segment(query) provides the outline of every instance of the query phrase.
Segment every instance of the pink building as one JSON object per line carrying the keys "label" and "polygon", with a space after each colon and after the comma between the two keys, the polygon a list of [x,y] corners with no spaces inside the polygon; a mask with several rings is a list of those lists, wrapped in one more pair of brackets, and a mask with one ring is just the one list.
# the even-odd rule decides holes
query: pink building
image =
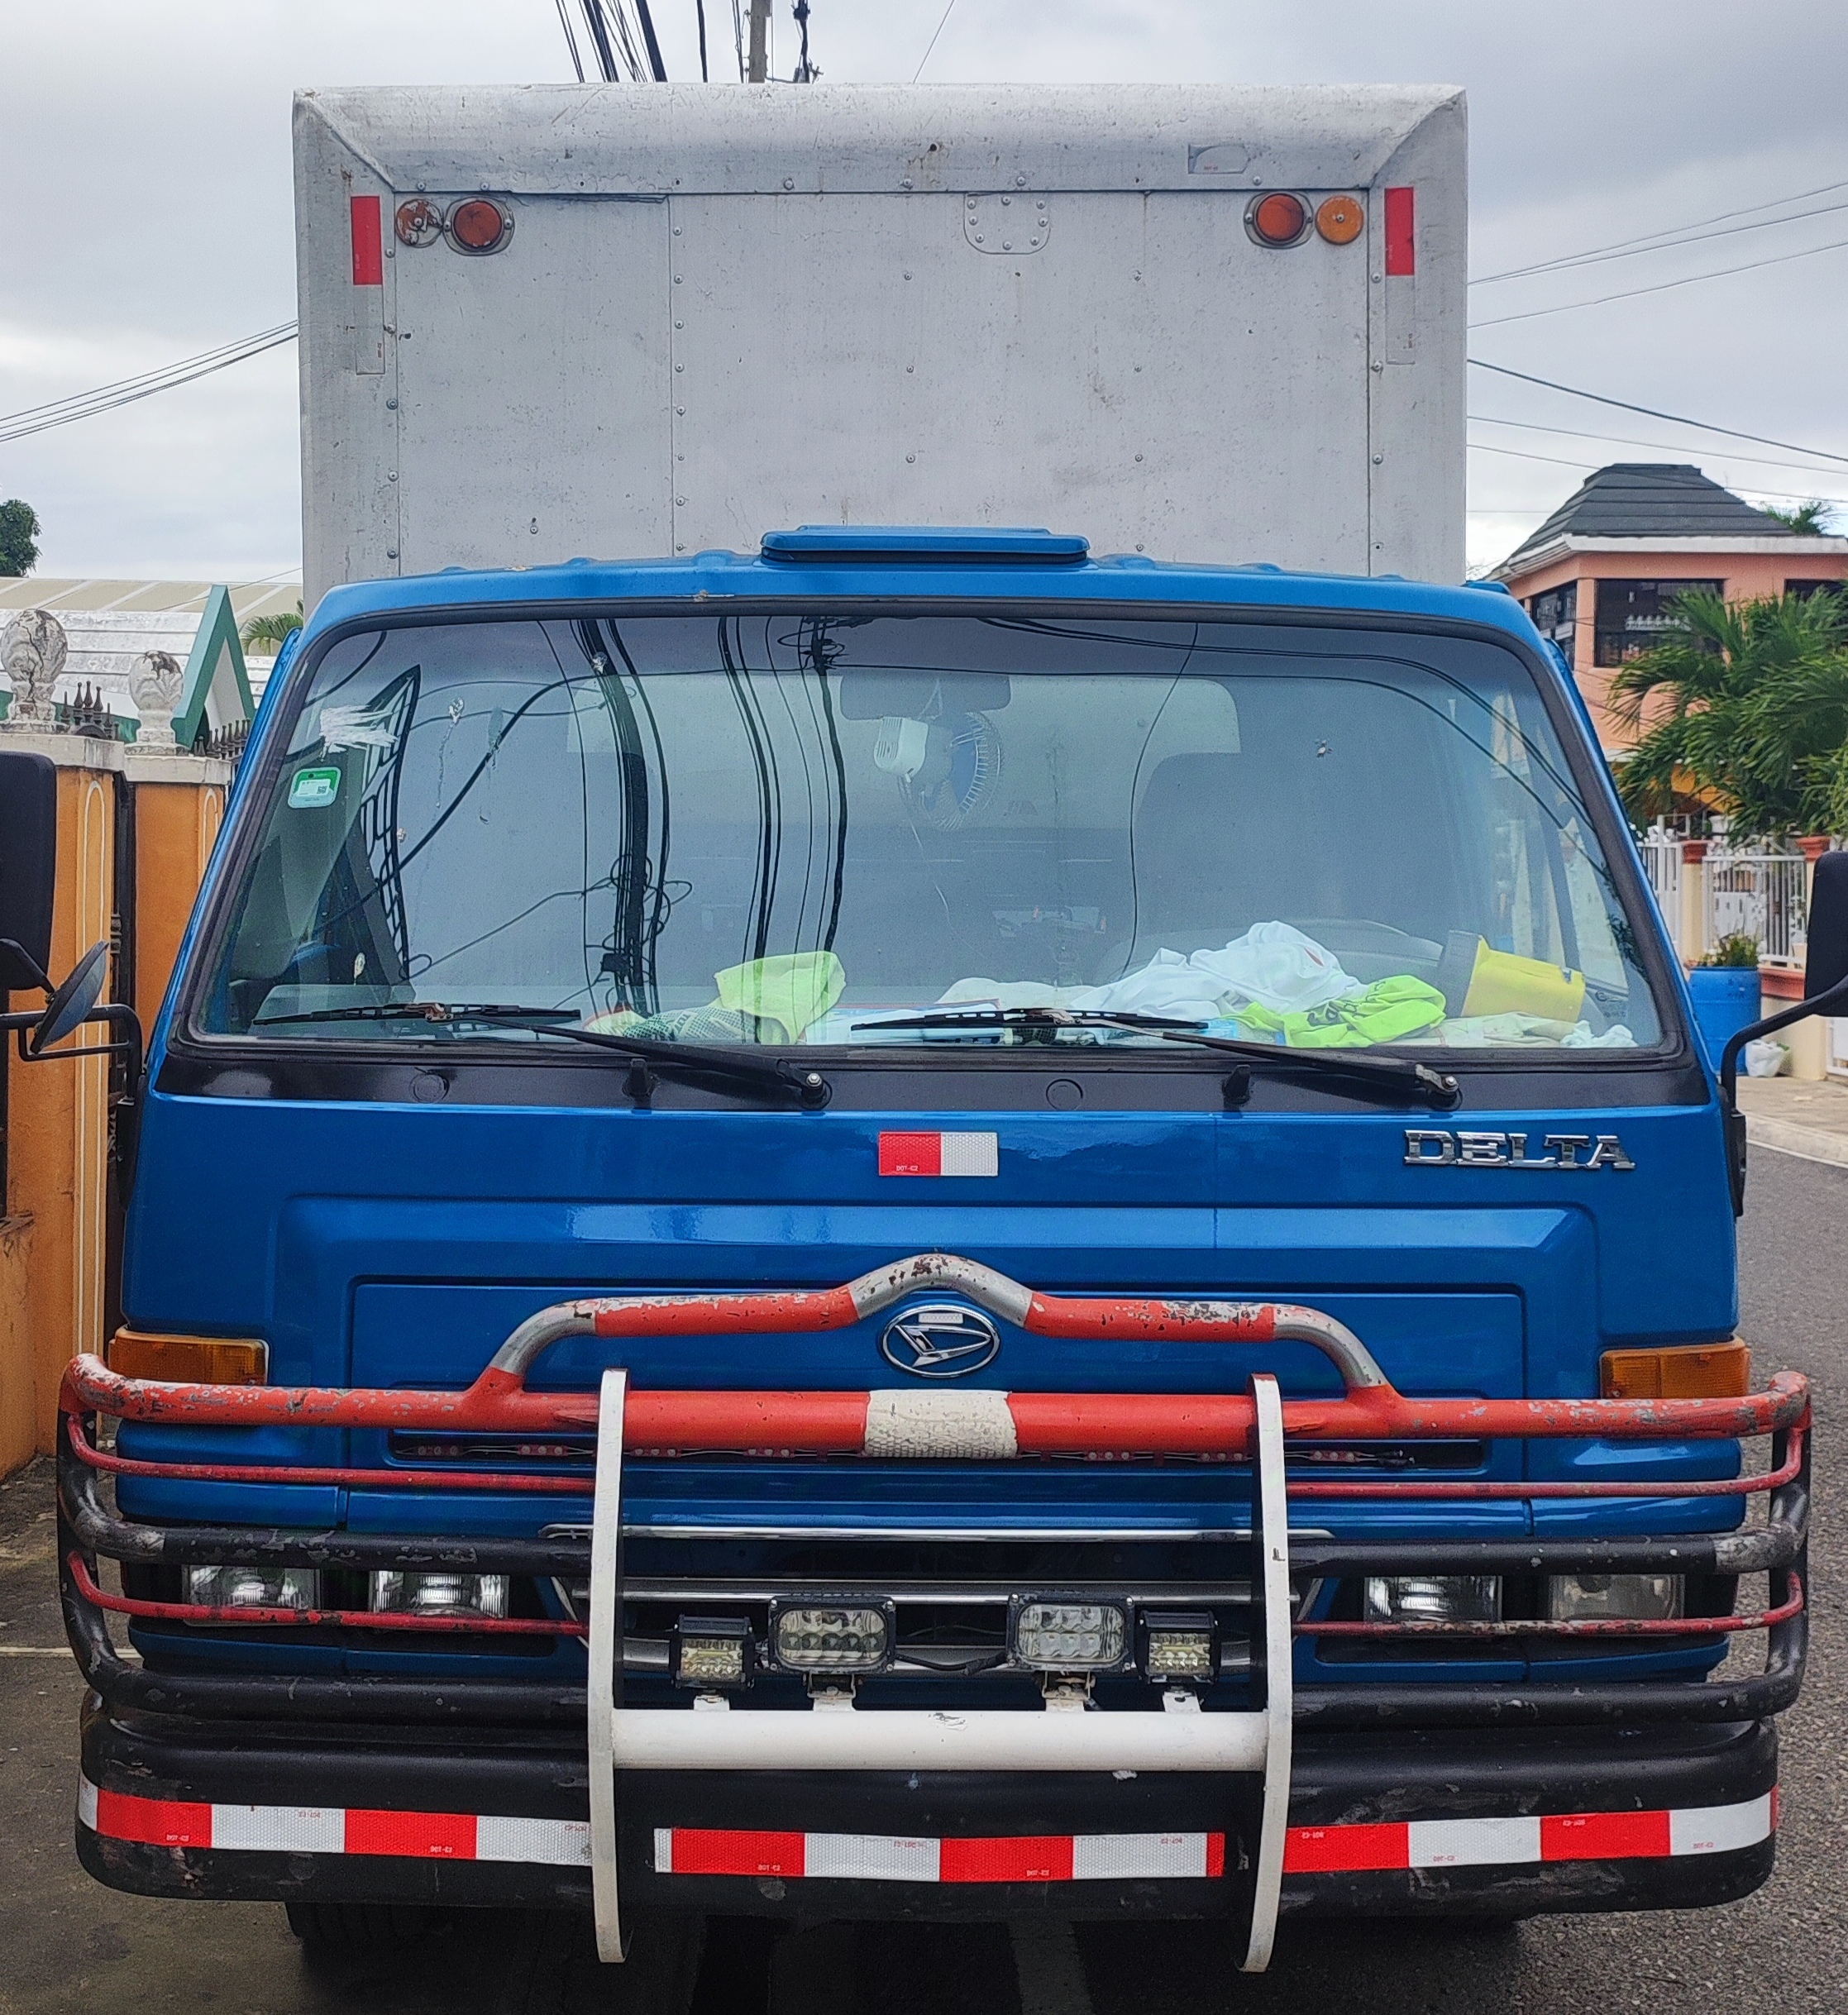
{"label": "pink building", "polygon": [[1608,709],[1612,672],[1659,634],[1674,596],[1692,587],[1711,588],[1733,602],[1789,593],[1807,594],[1848,580],[1848,537],[1801,535],[1685,465],[1618,463],[1597,470],[1492,572],[1528,609],[1540,630],[1567,652],[1607,752],[1616,753],[1634,738]]}

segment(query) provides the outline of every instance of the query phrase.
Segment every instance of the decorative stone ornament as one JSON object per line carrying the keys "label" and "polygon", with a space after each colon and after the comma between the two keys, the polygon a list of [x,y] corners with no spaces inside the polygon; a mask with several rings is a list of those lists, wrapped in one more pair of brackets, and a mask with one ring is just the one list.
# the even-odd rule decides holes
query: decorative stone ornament
{"label": "decorative stone ornament", "polygon": [[145,652],[137,658],[130,673],[129,690],[140,714],[140,724],[136,747],[168,750],[177,745],[171,722],[182,695],[184,671],[174,655],[156,648]]}
{"label": "decorative stone ornament", "polygon": [[0,666],[11,682],[12,699],[7,720],[12,725],[41,727],[51,723],[54,687],[65,665],[69,648],[63,627],[46,610],[33,609],[20,612],[0,633]]}

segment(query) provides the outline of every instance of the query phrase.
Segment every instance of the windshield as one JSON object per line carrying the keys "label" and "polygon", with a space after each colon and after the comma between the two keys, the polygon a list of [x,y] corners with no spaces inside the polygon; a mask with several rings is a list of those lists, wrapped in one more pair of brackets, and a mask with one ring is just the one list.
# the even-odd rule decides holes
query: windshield
{"label": "windshield", "polygon": [[308,677],[198,1021],[206,1032],[294,1039],[545,1043],[554,1024],[706,1045],[1107,1043],[1177,1052],[1159,1024],[1293,1047],[1625,1048],[1658,1042],[1660,1025],[1603,852],[1528,672],[1511,652],[1468,639],[1204,622],[795,612],[389,627],[337,642]]}

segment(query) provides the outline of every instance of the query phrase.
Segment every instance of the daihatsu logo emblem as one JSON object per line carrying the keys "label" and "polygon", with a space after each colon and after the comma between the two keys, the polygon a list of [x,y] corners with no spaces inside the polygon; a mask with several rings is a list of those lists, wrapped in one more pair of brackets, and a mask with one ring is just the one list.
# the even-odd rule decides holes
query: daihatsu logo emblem
{"label": "daihatsu logo emblem", "polygon": [[926,1378],[954,1378],[972,1374],[995,1361],[1001,1344],[997,1324],[981,1311],[956,1303],[922,1304],[905,1310],[887,1324],[881,1339],[881,1353],[896,1369]]}

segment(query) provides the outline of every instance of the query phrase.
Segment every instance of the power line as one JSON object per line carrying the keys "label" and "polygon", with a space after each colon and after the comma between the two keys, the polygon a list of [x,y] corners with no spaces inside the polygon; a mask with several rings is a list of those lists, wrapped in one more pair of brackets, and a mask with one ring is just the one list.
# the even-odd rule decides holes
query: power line
{"label": "power line", "polygon": [[1583,300],[1474,322],[1468,325],[1471,329],[1487,328],[1672,289],[1698,282],[1747,272],[1817,255],[1848,246],[1848,238],[1728,268],[1693,275]]}
{"label": "power line", "polygon": [[914,74],[912,83],[915,84],[919,79],[954,8],[957,0],[948,0],[944,11]]}
{"label": "power line", "polygon": [[[1707,451],[1697,448],[1558,427],[1472,413],[1465,417],[1472,423],[1507,427],[1572,438],[1649,448],[1664,453],[1698,454]],[[1746,463],[1803,473],[1826,474],[1829,471],[1809,470],[1807,465],[1771,458],[1756,457],[1731,451],[1718,451],[1728,463]]]}
{"label": "power line", "polygon": [[[1664,247],[1671,241],[1694,242],[1699,241],[1683,236],[1685,233],[1705,232],[1707,226],[1727,222],[1730,219],[1848,189],[1848,181],[1840,181],[1820,187],[1636,237],[1479,277],[1471,284],[1487,284]],[[1788,217],[1763,220],[1763,223],[1738,227],[1747,231],[1796,219]],[[1836,205],[1800,215],[1820,214],[1844,206]],[[1730,235],[1717,232],[1712,236]]]}
{"label": "power line", "polygon": [[14,440],[115,409],[165,390],[186,384],[295,339],[298,324],[290,322],[143,375],[0,418],[0,442]]}
{"label": "power line", "polygon": [[[1471,451],[1487,452],[1564,467],[1583,473],[1593,473],[1598,466],[1559,457],[1502,447],[1497,445],[1471,441],[1465,444]],[[1832,504],[1848,504],[1848,498],[1816,497],[1813,493],[1780,493],[1760,490],[1755,488],[1753,494],[1784,501],[1805,502],[1817,501]]]}
{"label": "power line", "polygon": [[1630,411],[1676,424],[1761,445],[1770,446],[1848,466],[1848,455],[1808,447],[1706,423],[1591,392],[1472,357],[1466,361],[1473,367],[1618,409]]}

